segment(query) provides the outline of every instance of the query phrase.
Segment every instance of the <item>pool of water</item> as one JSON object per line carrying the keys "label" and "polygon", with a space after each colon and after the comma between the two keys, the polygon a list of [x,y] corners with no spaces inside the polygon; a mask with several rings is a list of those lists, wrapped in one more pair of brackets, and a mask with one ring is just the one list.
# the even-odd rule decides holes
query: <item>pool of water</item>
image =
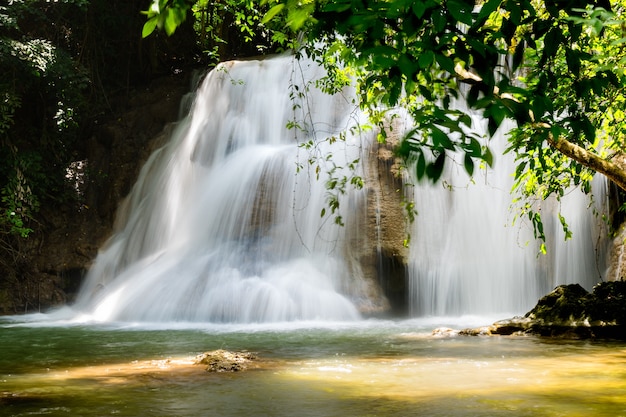
{"label": "pool of water", "polygon": [[[430,334],[434,328],[448,323],[429,320],[391,321],[374,320],[351,323],[301,323],[239,326],[227,325],[65,324],[0,317],[0,416],[309,416],[626,416],[626,343],[545,339],[533,337],[437,337]],[[197,354],[214,349],[245,350],[256,353],[259,359],[246,371],[234,373],[207,373],[201,365],[192,364]]]}

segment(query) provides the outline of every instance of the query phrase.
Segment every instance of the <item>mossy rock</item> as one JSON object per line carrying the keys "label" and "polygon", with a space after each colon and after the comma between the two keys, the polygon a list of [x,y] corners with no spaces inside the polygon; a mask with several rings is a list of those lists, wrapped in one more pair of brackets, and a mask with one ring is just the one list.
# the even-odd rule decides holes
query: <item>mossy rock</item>
{"label": "mossy rock", "polygon": [[604,282],[599,284],[594,287],[592,295],[587,301],[586,310],[586,314],[591,322],[599,322],[610,323],[618,325],[626,325],[626,281],[613,281],[609,282]]}
{"label": "mossy rock", "polygon": [[577,338],[591,338],[626,339],[626,281],[602,282],[594,287],[592,293],[588,292],[578,284],[562,285],[557,287],[550,293],[540,299],[535,307],[524,316],[496,322],[491,328],[491,334],[509,335],[514,334],[531,334],[554,337]]}
{"label": "mossy rock", "polygon": [[559,324],[560,325],[567,325],[585,320],[585,312],[589,294],[583,287],[578,284],[572,284],[558,286],[550,293],[541,298],[533,309],[524,316],[538,322]]}

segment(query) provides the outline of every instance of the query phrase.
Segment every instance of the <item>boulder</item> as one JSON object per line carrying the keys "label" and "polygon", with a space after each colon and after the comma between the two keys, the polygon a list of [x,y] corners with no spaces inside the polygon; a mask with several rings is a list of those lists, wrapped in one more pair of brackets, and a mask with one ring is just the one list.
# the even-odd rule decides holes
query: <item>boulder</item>
{"label": "boulder", "polygon": [[[535,307],[523,317],[514,317],[510,319],[499,321],[490,326],[490,334],[500,335],[523,334],[532,334],[544,336],[582,338],[605,338],[626,340],[626,281],[613,281],[600,283],[589,293],[578,284],[564,285],[558,286],[550,293],[540,299]],[[460,334],[473,334],[469,330]]]}

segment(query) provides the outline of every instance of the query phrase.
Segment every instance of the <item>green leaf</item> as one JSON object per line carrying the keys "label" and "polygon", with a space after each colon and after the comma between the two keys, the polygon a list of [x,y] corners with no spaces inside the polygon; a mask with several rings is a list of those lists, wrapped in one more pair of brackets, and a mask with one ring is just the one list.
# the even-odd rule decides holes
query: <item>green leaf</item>
{"label": "green leaf", "polygon": [[568,48],[565,52],[566,61],[568,68],[570,72],[577,76],[580,74],[580,68],[581,64],[580,55],[577,51]]}
{"label": "green leaf", "polygon": [[261,23],[266,24],[271,20],[279,13],[284,9],[285,5],[284,3],[279,3],[270,8],[268,12],[266,13],[261,22]]}
{"label": "green leaf", "polygon": [[474,162],[470,154],[466,152],[464,159],[464,165],[466,172],[469,174],[470,178],[473,174],[474,168]]}
{"label": "green leaf", "polygon": [[422,96],[423,97],[427,100],[429,101],[433,101],[434,99],[432,95],[432,89],[427,87],[428,86],[420,85],[419,84],[418,89],[419,91]]}
{"label": "green leaf", "polygon": [[391,77],[390,84],[387,88],[387,104],[391,106],[395,106],[398,102],[402,91],[402,83],[400,77]]}
{"label": "green leaf", "polygon": [[426,10],[426,6],[425,2],[421,1],[417,0],[419,1],[414,1],[412,5],[412,9],[415,16],[421,19],[423,16]]}
{"label": "green leaf", "polygon": [[515,71],[517,70],[523,61],[525,48],[525,43],[522,39],[516,45],[512,59],[512,70]]}
{"label": "green leaf", "polygon": [[418,59],[418,66],[422,69],[426,69],[430,67],[435,60],[435,55],[433,51],[431,50],[427,50],[420,55]]}
{"label": "green leaf", "polygon": [[471,129],[473,124],[472,121],[471,116],[466,113],[462,113],[458,120],[459,124],[462,124],[466,126]]}
{"label": "green leaf", "polygon": [[158,16],[153,16],[144,23],[142,31],[142,38],[145,38],[151,34],[155,29],[157,25],[158,20]]}
{"label": "green leaf", "polygon": [[503,121],[507,116],[507,112],[506,108],[498,103],[495,103],[490,106],[486,112],[489,116],[489,135],[493,136]]}
{"label": "green leaf", "polygon": [[454,150],[454,143],[450,140],[449,136],[440,129],[435,126],[431,126],[431,133],[434,147],[439,148],[441,147],[450,150]]}
{"label": "green leaf", "polygon": [[425,174],[426,170],[426,162],[425,157],[422,151],[420,150],[417,160],[416,165],[416,175],[418,180],[421,180]]}
{"label": "green leaf", "polygon": [[563,34],[558,27],[554,27],[546,34],[544,42],[544,48],[540,62],[540,65],[543,65],[549,58],[553,58],[556,54],[563,38]]}
{"label": "green leaf", "polygon": [[436,11],[435,11],[432,16],[432,20],[434,27],[435,32],[439,33],[443,32],[446,26],[447,21],[445,16],[444,9],[440,9]]}
{"label": "green leaf", "polygon": [[523,160],[517,165],[517,166],[515,170],[515,178],[520,178],[526,169],[527,161]]}
{"label": "green leaf", "polygon": [[469,5],[468,3],[462,1],[456,0],[448,0],[446,5],[449,12],[452,16],[455,19],[459,22],[469,25],[473,23],[472,14],[473,4]]}
{"label": "green leaf", "polygon": [[478,99],[480,92],[480,86],[479,84],[475,84],[471,86],[469,91],[467,95],[467,102],[468,106],[473,107],[475,106],[478,101]]}
{"label": "green leaf", "polygon": [[176,19],[174,14],[170,8],[166,8],[164,15],[163,13],[164,19],[164,27],[165,31],[168,36],[172,35],[175,31],[177,27],[177,24]]}
{"label": "green leaf", "polygon": [[493,155],[491,151],[488,147],[485,147],[484,154],[483,152],[482,158],[489,167],[493,167]]}
{"label": "green leaf", "polygon": [[437,182],[442,175],[445,164],[445,152],[441,152],[437,157],[435,161],[427,166],[426,170],[426,174],[433,182]]}
{"label": "green leaf", "polygon": [[405,75],[408,79],[412,79],[416,71],[416,65],[407,54],[402,54],[398,61],[398,65],[403,75]]}
{"label": "green leaf", "polygon": [[475,21],[474,28],[480,29],[484,24],[484,23],[489,16],[501,6],[502,0],[489,0],[481,6],[480,11]]}
{"label": "green leaf", "polygon": [[452,74],[456,73],[455,72],[455,66],[454,61],[450,58],[444,55],[440,54],[436,54],[435,59],[441,68],[446,71]]}
{"label": "green leaf", "polygon": [[551,113],[553,109],[552,108],[552,103],[547,97],[543,96],[535,96],[535,98],[531,101],[531,105],[534,116],[536,120],[543,118],[546,113]]}
{"label": "green leaf", "polygon": [[593,143],[595,141],[596,133],[596,128],[591,122],[588,117],[583,117],[581,121],[581,128],[584,133],[586,139],[589,143]]}
{"label": "green leaf", "polygon": [[473,138],[470,138],[470,142],[464,146],[466,153],[473,157],[482,157],[482,148],[480,143],[477,139]]}

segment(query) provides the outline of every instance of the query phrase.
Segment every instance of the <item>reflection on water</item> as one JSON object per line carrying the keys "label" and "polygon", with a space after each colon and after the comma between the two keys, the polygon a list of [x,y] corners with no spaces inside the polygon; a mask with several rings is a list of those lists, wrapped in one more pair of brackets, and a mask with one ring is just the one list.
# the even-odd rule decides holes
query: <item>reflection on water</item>
{"label": "reflection on water", "polygon": [[[131,416],[390,416],[626,416],[626,343],[552,340],[530,337],[472,337],[438,338],[430,335],[431,323],[415,321],[393,322],[378,321],[320,326],[316,324],[238,328],[228,326],[162,329],[144,327],[34,326],[5,321],[0,331],[0,416],[101,416],[108,415]],[[219,348],[255,351],[261,360],[245,373],[211,374],[192,362],[198,353]]]}

